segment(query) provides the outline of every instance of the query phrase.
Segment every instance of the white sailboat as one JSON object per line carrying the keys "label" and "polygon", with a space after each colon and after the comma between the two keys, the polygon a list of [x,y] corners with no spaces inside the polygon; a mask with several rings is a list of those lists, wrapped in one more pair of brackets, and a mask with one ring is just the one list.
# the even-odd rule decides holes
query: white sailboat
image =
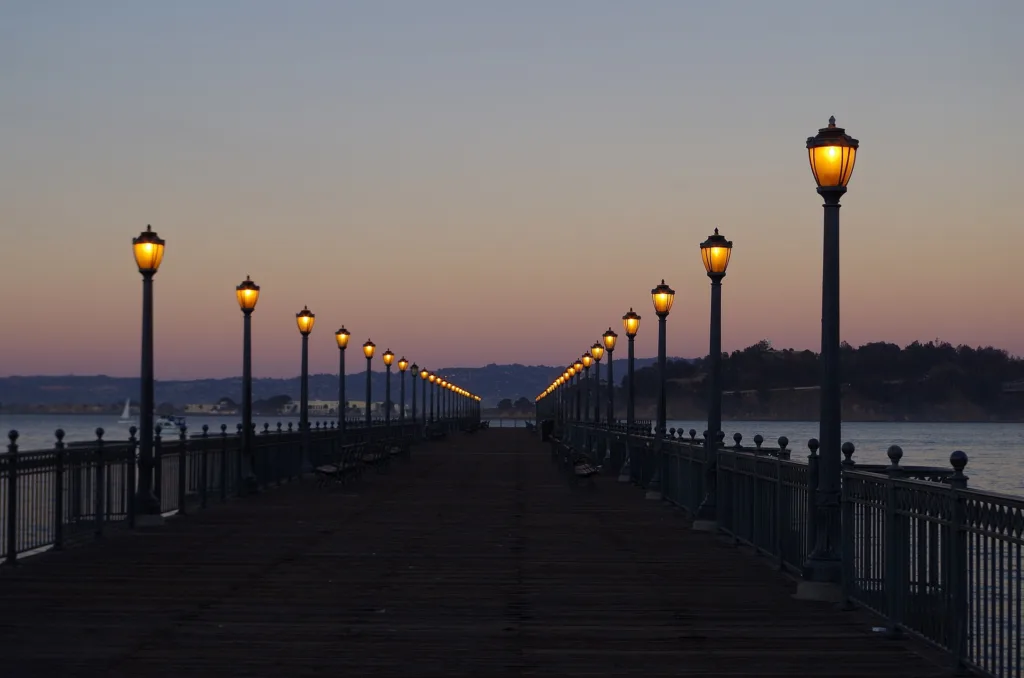
{"label": "white sailboat", "polygon": [[135,419],[131,416],[130,399],[129,397],[126,401],[120,420],[117,422],[120,424],[135,424]]}

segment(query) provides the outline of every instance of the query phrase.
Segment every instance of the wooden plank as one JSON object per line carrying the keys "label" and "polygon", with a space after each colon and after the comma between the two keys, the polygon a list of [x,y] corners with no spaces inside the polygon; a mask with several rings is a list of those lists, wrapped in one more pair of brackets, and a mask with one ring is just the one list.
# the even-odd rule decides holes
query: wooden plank
{"label": "wooden plank", "polygon": [[523,429],[494,429],[419,447],[384,474],[370,474],[344,494],[316,488],[312,481],[297,483],[93,546],[40,556],[0,575],[0,676],[190,676],[475,675],[642,675],[874,677],[939,676],[948,673],[910,641],[883,641],[871,633],[865,616],[791,599],[795,585],[754,558],[712,536],[690,531],[678,512],[642,499],[641,491],[598,475],[595,489],[578,492],[550,460],[549,448]]}

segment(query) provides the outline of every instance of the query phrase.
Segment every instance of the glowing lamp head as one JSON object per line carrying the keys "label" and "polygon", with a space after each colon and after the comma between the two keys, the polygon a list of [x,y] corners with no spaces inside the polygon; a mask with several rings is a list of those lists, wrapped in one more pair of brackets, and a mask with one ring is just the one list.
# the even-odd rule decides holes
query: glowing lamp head
{"label": "glowing lamp head", "polygon": [[582,356],[582,362],[583,368],[588,370],[594,362],[593,358],[589,351]]}
{"label": "glowing lamp head", "polygon": [[403,357],[399,359],[397,364],[400,371],[405,372],[409,367],[409,362]]}
{"label": "glowing lamp head", "polygon": [[255,307],[259,297],[260,288],[247,276],[246,280],[236,287],[236,298],[243,313],[251,313]]}
{"label": "glowing lamp head", "polygon": [[133,253],[139,272],[145,275],[153,275],[159,270],[164,253],[165,243],[148,224],[147,229],[137,237],[133,239]]}
{"label": "glowing lamp head", "polygon": [[422,369],[419,374],[421,379],[423,380],[427,380],[430,375],[430,374],[426,369]]}
{"label": "glowing lamp head", "polygon": [[342,350],[346,349],[349,342],[350,337],[350,333],[343,325],[335,334],[336,340],[338,347]]}
{"label": "glowing lamp head", "polygon": [[604,347],[609,353],[613,352],[615,347],[618,335],[609,327],[607,331],[602,335],[602,339]]}
{"label": "glowing lamp head", "polygon": [[659,285],[652,289],[652,297],[656,313],[660,318],[667,317],[671,309],[674,302],[674,291],[667,285],[663,279]]}
{"label": "glowing lamp head", "polygon": [[297,325],[300,332],[303,336],[308,336],[312,331],[315,321],[315,315],[309,311],[308,307],[304,307],[303,310],[296,314]]}
{"label": "glowing lamp head", "polygon": [[367,360],[371,360],[375,352],[375,345],[371,340],[367,340],[362,347],[365,356]]}
{"label": "glowing lamp head", "polygon": [[409,366],[409,370],[410,370],[413,376],[413,380],[419,373],[419,366],[414,363]]}
{"label": "glowing lamp head", "polygon": [[432,384],[436,383],[437,379],[436,375],[432,374],[429,374],[428,377],[430,383]]}
{"label": "glowing lamp head", "polygon": [[627,336],[631,338],[635,337],[638,331],[641,318],[631,307],[629,312],[622,317],[623,326]]}
{"label": "glowing lamp head", "polygon": [[829,120],[828,127],[819,129],[817,136],[807,138],[807,148],[812,172],[819,189],[844,189],[851,178],[859,145],[859,141],[846,134],[845,129],[836,127],[834,115]]}
{"label": "glowing lamp head", "polygon": [[596,342],[589,351],[593,358],[596,362],[600,362],[604,354],[605,349],[601,343]]}
{"label": "glowing lamp head", "polygon": [[583,363],[581,360],[577,360],[573,365],[573,367],[575,371],[576,374],[580,373],[583,369]]}
{"label": "glowing lamp head", "polygon": [[382,360],[386,366],[390,367],[394,361],[396,355],[388,349],[387,349],[382,356]]}
{"label": "glowing lamp head", "polygon": [[719,278],[724,277],[730,260],[733,243],[720,234],[716,227],[713,235],[709,236],[706,241],[700,244],[701,256],[708,276],[712,278]]}

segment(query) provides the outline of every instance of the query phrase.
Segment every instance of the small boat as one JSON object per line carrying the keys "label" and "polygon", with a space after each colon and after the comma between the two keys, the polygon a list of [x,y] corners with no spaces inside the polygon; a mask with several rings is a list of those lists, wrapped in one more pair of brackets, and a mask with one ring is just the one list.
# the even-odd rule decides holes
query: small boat
{"label": "small boat", "polygon": [[184,416],[164,415],[165,416],[156,415],[154,425],[161,427],[162,433],[169,430],[176,431],[181,427],[186,425],[186,419]]}
{"label": "small boat", "polygon": [[126,401],[123,411],[119,420],[117,424],[127,425],[136,423],[135,418],[131,416],[130,397]]}

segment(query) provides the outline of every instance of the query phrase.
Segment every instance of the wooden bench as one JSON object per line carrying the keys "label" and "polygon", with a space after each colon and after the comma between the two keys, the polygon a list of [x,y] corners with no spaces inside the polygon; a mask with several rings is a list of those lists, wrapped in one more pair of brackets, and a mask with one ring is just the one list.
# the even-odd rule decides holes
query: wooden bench
{"label": "wooden bench", "polygon": [[340,458],[337,462],[320,465],[313,470],[319,487],[332,482],[343,483],[358,474],[359,464],[353,461],[353,456],[359,454],[363,446],[362,442],[348,445],[342,447]]}

